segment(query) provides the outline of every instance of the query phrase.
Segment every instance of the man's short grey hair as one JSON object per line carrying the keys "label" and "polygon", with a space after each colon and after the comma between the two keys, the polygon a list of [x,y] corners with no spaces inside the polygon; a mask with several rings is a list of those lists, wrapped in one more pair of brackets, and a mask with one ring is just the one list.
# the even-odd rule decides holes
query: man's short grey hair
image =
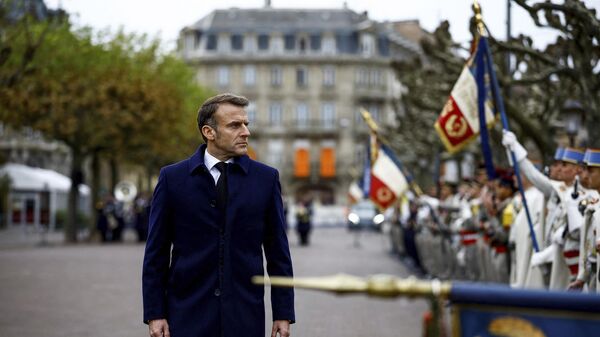
{"label": "man's short grey hair", "polygon": [[217,126],[216,122],[214,118],[214,113],[217,111],[220,104],[231,104],[240,107],[247,107],[250,101],[245,97],[229,93],[223,93],[209,98],[203,103],[198,112],[197,121],[200,132],[205,142],[207,142],[206,137],[202,133],[202,126],[207,125],[216,130]]}

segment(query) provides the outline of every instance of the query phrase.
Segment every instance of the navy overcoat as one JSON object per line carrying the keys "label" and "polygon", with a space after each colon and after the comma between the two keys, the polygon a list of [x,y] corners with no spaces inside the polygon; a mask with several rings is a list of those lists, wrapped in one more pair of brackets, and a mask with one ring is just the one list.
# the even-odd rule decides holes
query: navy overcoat
{"label": "navy overcoat", "polygon": [[[243,156],[236,158],[233,164],[228,165],[228,198],[226,210],[218,206],[215,182],[204,164],[204,153],[206,146],[202,145],[194,155],[184,161],[162,168],[152,200],[148,236],[143,265],[143,288],[144,322],[154,319],[167,318],[172,337],[265,337],[264,287],[251,284],[252,275],[263,275],[263,248],[266,259],[268,275],[293,276],[292,265],[285,228],[279,176],[277,170]],[[293,289],[271,288],[271,303],[274,320],[295,320]]]}

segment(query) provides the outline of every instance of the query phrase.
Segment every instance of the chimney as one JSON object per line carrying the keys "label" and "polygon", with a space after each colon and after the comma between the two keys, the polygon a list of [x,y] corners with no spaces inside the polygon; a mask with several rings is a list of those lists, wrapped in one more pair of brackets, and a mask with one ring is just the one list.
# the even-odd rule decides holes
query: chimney
{"label": "chimney", "polygon": [[263,7],[267,8],[270,8],[271,6],[271,0],[265,0],[265,6]]}

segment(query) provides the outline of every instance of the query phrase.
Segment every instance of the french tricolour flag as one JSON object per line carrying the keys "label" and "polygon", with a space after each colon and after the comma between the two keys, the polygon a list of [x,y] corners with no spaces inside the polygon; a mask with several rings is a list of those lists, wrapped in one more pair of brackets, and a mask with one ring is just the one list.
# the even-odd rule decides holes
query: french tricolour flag
{"label": "french tricolour flag", "polygon": [[408,183],[406,178],[402,171],[402,166],[391,150],[391,149],[382,144],[379,149],[377,157],[371,169],[370,190],[369,196],[374,203],[381,209],[386,209],[392,205],[396,199],[408,190]]}

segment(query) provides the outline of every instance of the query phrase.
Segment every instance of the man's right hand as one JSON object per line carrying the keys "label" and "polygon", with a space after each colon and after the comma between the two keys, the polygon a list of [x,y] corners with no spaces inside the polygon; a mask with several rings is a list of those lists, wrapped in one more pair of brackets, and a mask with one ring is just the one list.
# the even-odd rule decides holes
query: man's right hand
{"label": "man's right hand", "polygon": [[154,319],[156,320],[151,320],[149,323],[149,328],[150,336],[153,337],[170,337],[169,327],[166,319]]}

